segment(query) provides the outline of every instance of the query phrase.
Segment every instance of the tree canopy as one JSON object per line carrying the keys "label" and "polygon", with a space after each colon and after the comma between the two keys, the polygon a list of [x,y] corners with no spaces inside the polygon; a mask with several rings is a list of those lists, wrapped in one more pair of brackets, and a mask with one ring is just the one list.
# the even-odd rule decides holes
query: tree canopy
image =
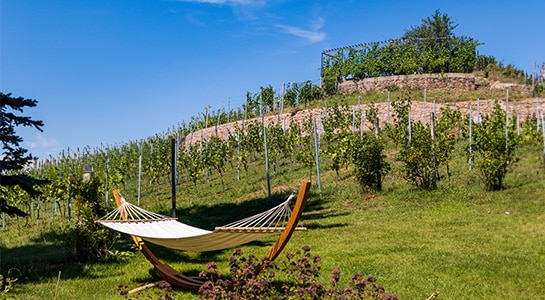
{"label": "tree canopy", "polygon": [[20,145],[24,138],[16,134],[16,128],[20,126],[25,127],[32,127],[42,132],[43,121],[39,120],[34,120],[27,116],[19,115],[28,107],[34,107],[38,104],[36,100],[28,99],[21,97],[12,97],[10,93],[6,94],[0,93],[0,140],[2,144],[2,151],[0,155],[0,212],[4,212],[10,215],[25,215],[25,213],[9,203],[16,201],[9,196],[18,193],[12,193],[12,189],[18,188],[32,196],[38,194],[35,185],[41,182],[24,173],[19,171],[23,170],[35,158],[28,151]]}
{"label": "tree canopy", "polygon": [[322,63],[322,72],[326,90],[331,93],[339,79],[361,79],[369,77],[413,74],[454,72],[461,73],[471,73],[475,69],[477,60],[476,47],[481,44],[476,40],[470,37],[456,36],[453,30],[458,26],[449,15],[437,11],[430,17],[423,19],[421,24],[405,31],[404,35],[400,38],[380,42],[361,44],[355,46],[338,48],[336,54],[325,52],[326,59]]}

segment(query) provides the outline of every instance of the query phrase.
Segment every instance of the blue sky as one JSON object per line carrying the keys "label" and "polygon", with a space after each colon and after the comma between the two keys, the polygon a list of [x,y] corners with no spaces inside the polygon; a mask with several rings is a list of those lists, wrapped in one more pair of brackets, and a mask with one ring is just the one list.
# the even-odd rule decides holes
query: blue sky
{"label": "blue sky", "polygon": [[122,0],[0,0],[0,92],[38,100],[38,107],[25,110],[25,114],[45,122],[44,132],[20,130],[25,146],[33,154],[41,158],[56,156],[64,149],[89,147],[139,140],[164,131],[204,111],[209,104],[213,110],[240,107],[245,101],[246,92],[258,92],[260,86],[273,86],[279,94],[282,83],[319,80],[320,54],[322,50],[343,46],[402,37],[405,30],[418,25],[438,9],[447,14],[458,24],[454,34],[470,36],[485,44],[478,47],[480,54],[492,55],[504,63],[531,72],[534,61],[541,65],[545,60],[545,5],[544,0],[526,1],[483,0],[477,1],[362,1],[206,0]]}

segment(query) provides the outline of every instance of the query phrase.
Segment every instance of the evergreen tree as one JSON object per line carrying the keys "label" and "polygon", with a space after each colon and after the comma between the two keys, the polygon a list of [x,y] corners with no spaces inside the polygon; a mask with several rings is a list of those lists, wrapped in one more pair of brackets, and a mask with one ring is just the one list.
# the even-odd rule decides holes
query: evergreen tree
{"label": "evergreen tree", "polygon": [[0,195],[0,212],[4,212],[10,215],[16,215],[23,216],[27,214],[11,204],[15,199],[10,199],[8,191],[9,189],[17,186],[31,196],[35,196],[39,192],[35,189],[35,185],[44,182],[41,180],[37,180],[21,171],[35,158],[28,151],[28,150],[19,145],[24,139],[16,134],[16,128],[20,126],[27,127],[33,127],[38,130],[42,131],[43,122],[39,120],[34,120],[29,117],[17,114],[22,113],[25,107],[35,107],[38,101],[19,97],[12,97],[10,93],[6,94],[0,93],[0,140],[2,143],[2,148],[0,156]]}

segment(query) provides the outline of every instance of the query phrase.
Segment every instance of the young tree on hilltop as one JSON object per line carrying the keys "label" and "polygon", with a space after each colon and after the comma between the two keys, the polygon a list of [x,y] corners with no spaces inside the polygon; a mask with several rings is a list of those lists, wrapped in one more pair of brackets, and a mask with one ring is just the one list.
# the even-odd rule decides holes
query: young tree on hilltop
{"label": "young tree on hilltop", "polygon": [[447,13],[442,14],[438,8],[432,16],[422,20],[421,24],[406,31],[402,38],[406,40],[412,40],[420,56],[420,66],[424,73],[460,72],[469,73],[475,68],[476,60],[475,48],[481,43],[473,39],[465,37],[456,37],[453,30],[458,26]]}
{"label": "young tree on hilltop", "polygon": [[15,130],[17,126],[32,127],[42,132],[43,121],[39,120],[34,120],[29,117],[18,115],[17,112],[23,112],[25,107],[35,107],[38,101],[19,97],[12,97],[10,93],[6,94],[0,93],[0,140],[2,143],[2,152],[0,156],[0,212],[4,212],[10,215],[17,215],[22,216],[27,215],[22,211],[10,203],[15,199],[10,199],[8,190],[14,187],[18,187],[27,193],[32,196],[39,194],[34,185],[44,182],[41,180],[37,180],[26,174],[18,172],[28,165],[34,158],[26,149],[19,145],[24,139],[17,135]]}
{"label": "young tree on hilltop", "polygon": [[412,26],[410,30],[406,30],[404,36],[401,38],[406,39],[429,38],[431,39],[436,38],[446,38],[454,36],[454,30],[458,25],[452,21],[451,17],[446,14],[441,14],[438,8],[433,16],[423,19],[421,24],[416,27]]}

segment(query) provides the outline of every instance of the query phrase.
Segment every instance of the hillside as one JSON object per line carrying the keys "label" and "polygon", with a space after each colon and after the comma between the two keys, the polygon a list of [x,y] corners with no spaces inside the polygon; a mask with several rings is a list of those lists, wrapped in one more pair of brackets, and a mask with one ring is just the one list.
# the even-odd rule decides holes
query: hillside
{"label": "hillside", "polygon": [[[270,114],[264,117],[265,126],[269,126],[269,124],[279,124],[285,128],[289,128],[292,122],[301,125],[310,117],[317,120],[317,126],[320,133],[323,133],[323,126],[322,119],[325,114],[325,101],[320,107],[310,108],[300,108],[287,112],[275,114]],[[492,112],[496,101],[505,109],[505,98],[501,99],[484,99],[467,101],[435,103],[435,114],[438,118],[441,114],[441,110],[447,107],[458,108],[463,116],[468,115],[470,106],[472,107],[474,121],[478,121],[478,113],[484,114],[488,114]],[[185,140],[186,148],[191,142],[194,144],[202,140],[206,140],[213,136],[217,136],[225,140],[231,134],[236,134],[237,128],[241,129],[244,121],[247,124],[251,122],[261,122],[261,116],[248,120],[232,122],[199,130],[192,133],[192,136],[187,136]],[[543,102],[539,97],[529,98],[525,98],[519,97],[518,100],[510,100],[508,103],[508,109],[510,117],[518,117],[522,125],[528,116],[541,113]],[[428,123],[432,112],[434,112],[434,103],[428,100],[425,104],[422,100],[418,101],[413,100],[411,106],[411,113],[413,120],[419,121],[424,121],[424,115]],[[388,107],[388,102],[384,101],[375,103],[379,113],[380,126],[383,127],[389,120],[393,122],[392,117],[393,109]],[[366,112],[370,104],[350,104],[350,110]],[[368,130],[373,125],[366,121],[364,130]]]}

